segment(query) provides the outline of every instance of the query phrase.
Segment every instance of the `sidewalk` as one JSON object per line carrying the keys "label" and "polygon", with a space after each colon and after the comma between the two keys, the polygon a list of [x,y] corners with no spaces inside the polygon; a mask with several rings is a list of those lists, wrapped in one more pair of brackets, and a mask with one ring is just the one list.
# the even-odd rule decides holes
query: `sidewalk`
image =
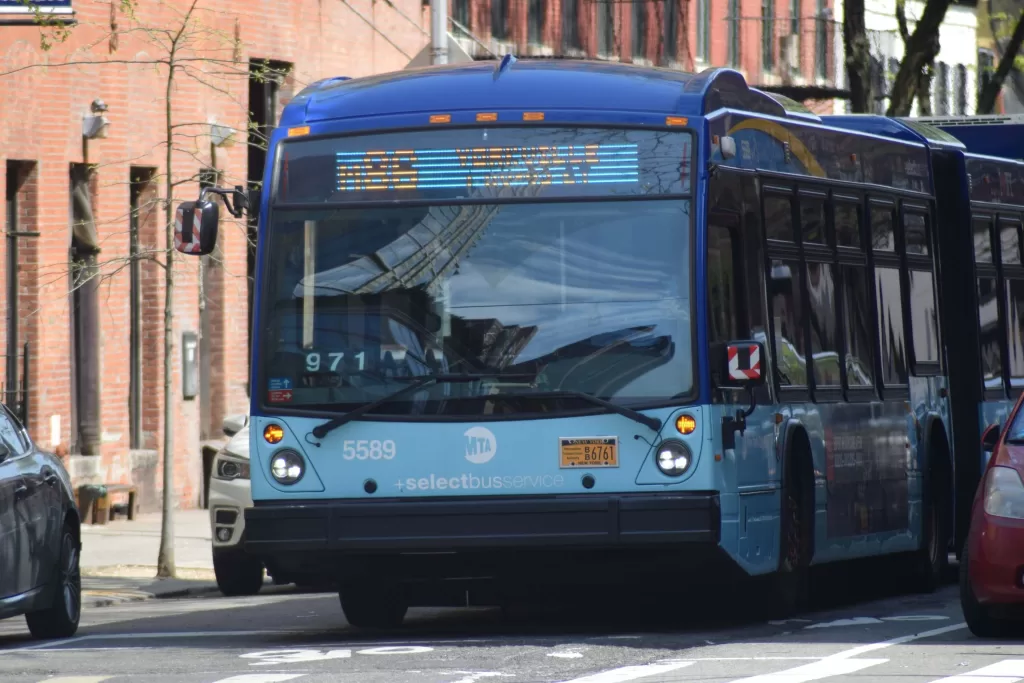
{"label": "sidewalk", "polygon": [[177,578],[171,579],[156,579],[156,565],[160,543],[161,513],[140,514],[132,521],[122,518],[104,525],[83,525],[81,565],[83,589],[83,602],[86,607],[95,607],[131,601],[217,592],[212,564],[211,537],[208,510],[176,510],[174,520],[174,551]]}

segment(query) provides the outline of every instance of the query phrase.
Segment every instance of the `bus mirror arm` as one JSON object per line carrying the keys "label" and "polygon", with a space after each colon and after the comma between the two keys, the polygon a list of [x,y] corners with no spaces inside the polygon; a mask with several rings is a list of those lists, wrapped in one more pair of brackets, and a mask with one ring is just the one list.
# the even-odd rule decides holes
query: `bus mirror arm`
{"label": "bus mirror arm", "polygon": [[207,192],[221,196],[227,209],[232,216],[240,219],[245,211],[253,212],[243,186],[238,185],[231,189],[216,187],[204,187],[200,193],[200,203],[205,199]]}
{"label": "bus mirror arm", "polygon": [[737,411],[734,417],[722,417],[722,440],[724,449],[735,449],[735,434],[738,430],[741,436],[745,433],[746,423],[746,419],[753,413],[757,406],[756,398],[753,384],[746,387],[749,399],[749,405],[747,409]]}

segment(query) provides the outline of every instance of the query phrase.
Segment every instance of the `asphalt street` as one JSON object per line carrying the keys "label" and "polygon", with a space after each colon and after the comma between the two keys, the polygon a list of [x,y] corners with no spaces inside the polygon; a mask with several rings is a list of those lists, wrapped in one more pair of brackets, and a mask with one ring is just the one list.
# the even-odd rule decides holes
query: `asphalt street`
{"label": "asphalt street", "polygon": [[[7,683],[221,683],[330,682],[389,683],[622,683],[626,682],[779,683],[875,681],[882,683],[1010,683],[1024,680],[1024,640],[985,641],[972,636],[963,623],[955,585],[926,596],[895,590],[860,594],[846,585],[836,585],[832,602],[784,623],[752,618],[745,606],[705,597],[648,604],[534,608],[510,617],[495,609],[413,609],[402,629],[379,633],[356,630],[345,623],[335,594],[297,592],[288,588],[270,588],[252,598],[225,598],[218,595],[124,603],[86,610],[78,636],[68,640],[40,643],[29,639],[21,618],[0,622],[0,681]],[[869,584],[886,587],[876,576]]]}

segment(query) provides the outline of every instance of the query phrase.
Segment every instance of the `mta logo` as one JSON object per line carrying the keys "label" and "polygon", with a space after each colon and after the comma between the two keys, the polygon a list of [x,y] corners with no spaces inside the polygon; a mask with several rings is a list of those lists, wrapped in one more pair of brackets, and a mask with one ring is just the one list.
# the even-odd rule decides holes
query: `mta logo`
{"label": "mta logo", "polygon": [[497,448],[496,438],[492,432],[484,427],[477,426],[469,429],[464,433],[465,440],[465,458],[470,462],[476,464],[483,464],[488,462],[495,456]]}

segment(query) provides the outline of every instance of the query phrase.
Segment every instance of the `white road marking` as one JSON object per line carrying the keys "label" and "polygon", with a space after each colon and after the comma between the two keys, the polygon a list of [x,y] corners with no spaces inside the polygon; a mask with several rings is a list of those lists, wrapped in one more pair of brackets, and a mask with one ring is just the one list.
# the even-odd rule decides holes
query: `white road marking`
{"label": "white road marking", "polygon": [[59,677],[46,679],[38,682],[41,683],[100,683],[105,680],[112,678],[114,676],[71,676],[69,677]]}
{"label": "white road marking", "polygon": [[692,665],[693,661],[667,662],[623,667],[605,671],[564,682],[566,683],[622,683],[677,670]]}
{"label": "white road marking", "polygon": [[890,660],[884,659],[868,659],[864,660],[842,659],[824,659],[820,661],[774,673],[759,675],[735,680],[731,683],[804,683],[835,676],[846,675],[874,666],[885,663]]}
{"label": "white road marking", "polygon": [[856,647],[824,658],[828,660],[847,659],[855,657],[859,655],[921,639],[935,636],[963,629],[967,626],[965,622],[942,627],[918,633],[902,636],[885,641]]}
{"label": "white road marking", "polygon": [[565,659],[581,658],[584,656],[582,653],[573,651],[564,651],[560,652],[547,653],[547,656],[557,658],[567,658]]}
{"label": "white road marking", "polygon": [[360,655],[387,655],[410,654],[419,654],[433,651],[433,648],[424,646],[402,645],[404,646],[395,646],[377,647],[356,651]]}
{"label": "white road marking", "polygon": [[466,676],[455,681],[452,683],[479,683],[480,679],[486,678],[505,677],[513,677],[515,675],[496,672],[468,672],[461,671],[453,673],[460,674],[467,674]]}
{"label": "white road marking", "polygon": [[1008,659],[981,668],[974,671],[936,680],[931,683],[1015,683],[1024,679],[1024,659]]}
{"label": "white road marking", "polygon": [[278,664],[298,663],[348,658],[352,656],[351,650],[341,649],[322,651],[311,649],[287,649],[283,650],[270,650],[254,652],[238,655],[242,658],[257,659],[262,661],[250,662],[251,666],[264,666]]}
{"label": "white road marking", "polygon": [[215,681],[214,683],[278,683],[295,679],[305,675],[306,674],[243,674]]}

